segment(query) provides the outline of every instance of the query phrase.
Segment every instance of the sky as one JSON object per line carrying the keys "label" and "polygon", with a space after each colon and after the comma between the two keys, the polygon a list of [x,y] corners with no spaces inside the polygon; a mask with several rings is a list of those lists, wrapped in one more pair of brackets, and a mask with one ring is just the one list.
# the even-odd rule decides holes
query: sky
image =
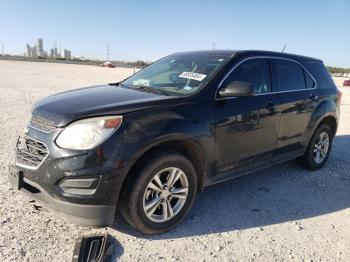
{"label": "sky", "polygon": [[111,60],[138,60],[153,61],[163,56],[180,51],[201,50],[214,49],[251,49],[281,51],[286,43],[286,52],[321,58],[327,66],[350,67],[350,0],[296,0],[290,1],[268,0],[233,0],[229,1],[219,0],[212,1],[178,0],[174,1],[136,0],[121,1],[113,0],[53,0],[49,1],[41,0],[0,0],[0,42],[4,42],[4,53],[15,54],[23,54],[27,43],[32,45],[39,37],[44,39],[44,49],[49,51],[56,41],[58,46],[72,50],[72,55],[98,59],[106,59],[107,45],[111,48]]}

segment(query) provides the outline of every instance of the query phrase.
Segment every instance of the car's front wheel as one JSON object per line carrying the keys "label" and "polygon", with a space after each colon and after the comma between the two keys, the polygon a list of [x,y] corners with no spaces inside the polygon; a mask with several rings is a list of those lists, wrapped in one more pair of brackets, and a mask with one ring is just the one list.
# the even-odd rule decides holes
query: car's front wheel
{"label": "car's front wheel", "polygon": [[126,190],[122,207],[122,213],[129,224],[139,231],[148,234],[158,234],[169,230],[182,221],[190,209],[196,196],[197,182],[196,174],[192,164],[187,158],[179,154],[165,151],[161,151],[153,154],[142,162],[134,172],[133,181]]}

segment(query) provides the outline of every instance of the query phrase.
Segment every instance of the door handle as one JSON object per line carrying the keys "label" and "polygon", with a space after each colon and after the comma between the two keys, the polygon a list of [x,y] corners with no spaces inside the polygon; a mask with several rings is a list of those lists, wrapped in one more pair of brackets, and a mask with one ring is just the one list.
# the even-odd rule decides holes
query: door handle
{"label": "door handle", "polygon": [[315,95],[316,94],[312,94],[309,96],[309,100],[316,101],[318,101],[319,100],[319,96]]}

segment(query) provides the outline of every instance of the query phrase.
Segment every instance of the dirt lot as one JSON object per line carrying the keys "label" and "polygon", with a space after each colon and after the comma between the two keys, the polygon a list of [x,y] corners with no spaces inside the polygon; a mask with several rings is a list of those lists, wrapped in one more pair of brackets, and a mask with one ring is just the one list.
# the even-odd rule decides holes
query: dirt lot
{"label": "dirt lot", "polygon": [[85,86],[118,81],[133,71],[129,69],[110,69],[86,66],[22,62],[0,61],[0,121],[1,127],[0,150],[0,251],[1,261],[71,261],[74,240],[80,235],[95,232],[108,232],[117,239],[114,257],[124,261],[320,261],[350,261],[350,88],[343,90],[341,121],[329,161],[325,168],[316,172],[306,171],[293,161],[286,163],[222,184],[208,188],[198,198],[188,218],[174,231],[156,237],[147,237],[136,234],[127,227],[117,222],[114,228],[96,229],[91,230],[78,227],[62,220],[48,212],[36,210],[26,197],[8,187],[7,180],[7,166],[14,161],[14,149],[16,138],[22,131],[29,118],[31,106],[38,99],[59,91]]}

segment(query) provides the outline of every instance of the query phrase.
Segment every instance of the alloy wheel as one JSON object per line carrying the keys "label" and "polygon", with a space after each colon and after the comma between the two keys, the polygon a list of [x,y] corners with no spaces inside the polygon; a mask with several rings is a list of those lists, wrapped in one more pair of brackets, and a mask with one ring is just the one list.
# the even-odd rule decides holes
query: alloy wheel
{"label": "alloy wheel", "polygon": [[169,167],[160,171],[151,179],[146,188],[144,193],[143,202],[143,210],[147,217],[152,221],[158,223],[162,223],[170,220],[180,212],[184,205],[186,201],[188,194],[188,185],[189,187],[188,179],[186,175],[181,169],[173,167]]}
{"label": "alloy wheel", "polygon": [[327,155],[329,148],[329,141],[330,141],[328,133],[323,131],[324,132],[321,132],[314,146],[313,155],[315,163],[320,164],[323,162]]}

